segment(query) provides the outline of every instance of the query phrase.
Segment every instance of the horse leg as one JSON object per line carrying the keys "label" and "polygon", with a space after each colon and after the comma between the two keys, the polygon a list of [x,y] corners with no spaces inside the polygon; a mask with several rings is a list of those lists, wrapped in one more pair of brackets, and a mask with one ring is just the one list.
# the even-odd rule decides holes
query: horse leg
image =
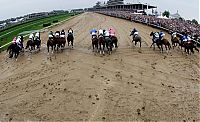
{"label": "horse leg", "polygon": [[100,55],[102,50],[101,44],[100,42],[99,45],[99,47]]}
{"label": "horse leg", "polygon": [[193,47],[191,47],[190,51],[191,49],[191,53],[195,54],[194,53]]}
{"label": "horse leg", "polygon": [[15,54],[15,56],[16,62],[19,54],[19,52],[18,50]]}
{"label": "horse leg", "polygon": [[161,43],[161,53],[163,53],[163,45]]}
{"label": "horse leg", "polygon": [[94,53],[94,44],[92,44],[93,51]]}
{"label": "horse leg", "polygon": [[112,51],[113,45],[110,45],[110,54],[112,54]]}
{"label": "horse leg", "polygon": [[54,49],[55,49],[53,45],[51,46],[52,52],[53,55]]}
{"label": "horse leg", "polygon": [[11,51],[10,54],[9,58],[12,58],[13,56],[13,51]]}
{"label": "horse leg", "polygon": [[199,52],[199,50],[195,45],[194,47],[197,52]]}
{"label": "horse leg", "polygon": [[165,45],[166,50],[167,52],[167,45]]}
{"label": "horse leg", "polygon": [[59,48],[59,44],[57,44],[57,52]]}
{"label": "horse leg", "polygon": [[96,48],[98,53],[98,43],[96,43]]}
{"label": "horse leg", "polygon": [[150,47],[151,49],[154,44],[154,42],[153,42]]}
{"label": "horse leg", "polygon": [[72,47],[73,49],[74,43],[73,39],[71,42]]}
{"label": "horse leg", "polygon": [[187,50],[188,56],[190,53],[190,49],[188,47]]}
{"label": "horse leg", "polygon": [[49,54],[49,45],[47,45],[47,48]]}
{"label": "horse leg", "polygon": [[103,43],[103,56],[105,53],[105,43]]}

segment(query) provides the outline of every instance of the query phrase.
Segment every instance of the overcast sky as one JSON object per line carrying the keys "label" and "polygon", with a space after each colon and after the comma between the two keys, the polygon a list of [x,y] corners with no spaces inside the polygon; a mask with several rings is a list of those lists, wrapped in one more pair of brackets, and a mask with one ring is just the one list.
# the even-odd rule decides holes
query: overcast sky
{"label": "overcast sky", "polygon": [[[99,0],[0,0],[0,6],[1,4],[0,11],[0,20],[8,19],[8,18],[20,16],[31,13],[35,12],[48,11],[54,10],[57,9],[62,9],[66,10],[74,8],[80,8],[91,7],[96,4],[94,3]],[[149,4],[157,6],[159,11],[169,10],[172,13],[176,13],[177,9],[178,10],[180,15],[186,19],[191,19],[196,18],[194,19],[199,20],[199,0],[125,0],[125,2],[136,2],[140,1],[142,3],[149,3]],[[100,0],[98,1],[102,1],[104,0]]]}

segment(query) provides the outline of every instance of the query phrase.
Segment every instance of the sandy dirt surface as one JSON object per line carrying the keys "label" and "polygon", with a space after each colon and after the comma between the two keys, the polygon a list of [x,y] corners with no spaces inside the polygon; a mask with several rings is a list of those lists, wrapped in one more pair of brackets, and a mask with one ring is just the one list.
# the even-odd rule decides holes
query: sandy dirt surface
{"label": "sandy dirt surface", "polygon": [[[151,44],[150,32],[159,30],[144,25],[102,15],[91,13],[84,13],[77,17],[68,21],[63,24],[53,28],[52,31],[73,28],[75,32],[75,46],[73,50],[68,48],[61,52],[47,55],[46,43],[47,39],[47,32],[42,33],[43,46],[40,52],[35,52],[31,54],[27,52],[19,56],[18,61],[12,59],[8,59],[6,52],[0,53],[0,121],[93,121],[163,121],[200,121],[200,97],[199,54],[190,55],[182,54],[181,50],[177,48],[169,52],[169,54],[165,53],[161,54],[156,47],[156,52],[149,48]],[[114,27],[117,31],[117,36],[119,40],[119,48],[113,51],[112,55],[101,56],[91,51],[91,36],[88,34],[90,29],[100,27],[105,28]],[[143,39],[141,51],[138,46],[134,48],[131,42],[130,31],[133,27],[137,27]],[[167,35],[168,40],[171,36]]]}

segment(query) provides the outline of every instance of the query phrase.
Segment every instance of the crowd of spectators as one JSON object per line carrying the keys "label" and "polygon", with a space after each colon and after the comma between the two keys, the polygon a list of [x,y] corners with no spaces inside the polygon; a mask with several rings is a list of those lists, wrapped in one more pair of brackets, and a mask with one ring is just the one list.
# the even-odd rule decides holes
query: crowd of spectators
{"label": "crowd of spectators", "polygon": [[189,21],[178,19],[170,19],[158,18],[154,16],[145,15],[137,14],[134,13],[129,11],[101,11],[99,13],[111,16],[127,19],[138,22],[143,23],[150,25],[155,26],[166,29],[167,31],[172,32],[177,32],[181,34],[185,34],[186,33],[192,36],[196,35],[200,36],[200,26],[199,24],[195,24]]}

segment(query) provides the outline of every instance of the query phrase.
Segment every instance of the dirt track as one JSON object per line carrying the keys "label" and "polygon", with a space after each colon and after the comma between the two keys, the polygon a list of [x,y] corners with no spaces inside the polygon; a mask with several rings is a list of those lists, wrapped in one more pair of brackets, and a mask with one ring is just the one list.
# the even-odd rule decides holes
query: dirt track
{"label": "dirt track", "polygon": [[[5,52],[0,54],[0,121],[5,121],[9,120],[18,121],[63,121],[81,121],[83,120],[92,121],[96,120],[101,121],[130,121],[134,120],[143,121],[158,120],[175,121],[192,120],[200,121],[200,95],[199,56],[198,54],[186,56],[178,49],[173,50],[168,53],[161,54],[158,50],[154,51],[149,48],[151,41],[149,34],[152,30],[157,30],[150,27],[120,19],[113,18],[97,14],[89,13],[85,13],[59,26],[53,28],[53,31],[64,29],[73,28],[75,32],[75,47],[73,50],[67,49],[63,52],[57,53],[47,56],[47,51],[45,45],[47,37],[47,32],[42,34],[43,46],[41,52],[37,53],[20,55],[17,62],[7,58]],[[92,52],[89,30],[98,27],[107,28],[112,27],[116,28],[119,41],[119,49],[115,50],[112,55],[101,56]],[[129,36],[130,30],[134,27],[138,28],[143,40],[141,52],[139,47],[133,47]]]}

